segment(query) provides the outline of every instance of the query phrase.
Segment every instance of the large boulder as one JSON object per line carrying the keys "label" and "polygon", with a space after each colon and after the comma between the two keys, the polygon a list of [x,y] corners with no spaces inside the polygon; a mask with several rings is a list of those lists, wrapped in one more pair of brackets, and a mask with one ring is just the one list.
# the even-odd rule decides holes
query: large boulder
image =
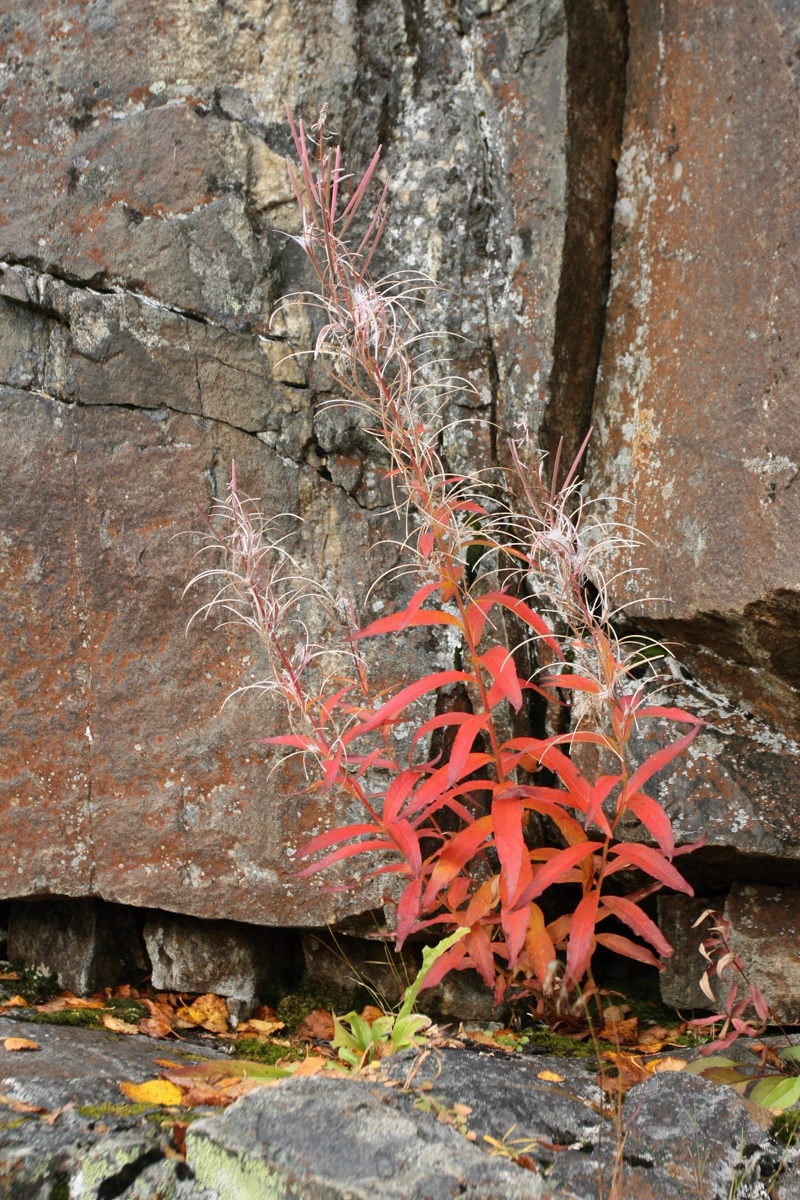
{"label": "large boulder", "polygon": [[[800,455],[798,272],[800,209],[797,174],[800,121],[796,20],[785,4],[742,1],[721,13],[714,5],[636,1],[629,5],[630,32],[625,121],[613,231],[613,264],[606,328],[592,418],[595,428],[588,469],[588,492],[602,500],[603,516],[639,530],[607,566],[628,621],[667,642],[683,666],[669,665],[665,700],[690,708],[709,722],[684,759],[675,760],[653,783],[683,842],[707,835],[709,848],[680,863],[701,894],[725,893],[733,882],[794,885],[800,848],[800,641],[800,493],[795,483]],[[636,754],[651,753],[666,734],[643,722]],[[631,566],[645,571],[622,577]]]}
{"label": "large boulder", "polygon": [[[455,404],[454,417],[475,416],[475,426],[453,425],[445,440],[452,467],[492,461],[496,439],[523,415],[541,430],[548,398],[568,397],[572,378],[586,407],[599,348],[623,81],[623,3],[485,5],[385,0],[364,5],[214,0],[102,0],[87,6],[42,2],[9,7],[4,16],[4,184],[0,231],[0,395],[5,483],[2,513],[3,769],[0,785],[0,895],[89,897],[211,918],[313,927],[392,898],[385,886],[334,895],[286,879],[287,851],[336,819],[336,798],[305,794],[301,767],[272,773],[255,738],[283,731],[278,705],[244,699],[221,708],[225,695],[256,680],[264,669],[258,646],[237,630],[184,629],[193,607],[180,596],[195,546],[186,534],[222,492],[234,456],[244,490],[305,520],[295,549],[308,572],[363,599],[370,581],[394,564],[398,526],[387,510],[382,468],[358,428],[323,409],[331,381],[286,355],[309,344],[310,323],[292,312],[269,329],[270,310],[279,296],[307,283],[292,235],[299,227],[281,156],[290,148],[286,103],[312,121],[324,101],[356,167],[383,141],[394,213],[379,270],[428,270],[450,288],[445,324],[465,337],[457,364],[477,390]],[[403,653],[393,645],[374,666],[382,687],[397,684],[437,656],[436,644],[424,637]],[[403,600],[398,586],[373,598],[382,607]]]}

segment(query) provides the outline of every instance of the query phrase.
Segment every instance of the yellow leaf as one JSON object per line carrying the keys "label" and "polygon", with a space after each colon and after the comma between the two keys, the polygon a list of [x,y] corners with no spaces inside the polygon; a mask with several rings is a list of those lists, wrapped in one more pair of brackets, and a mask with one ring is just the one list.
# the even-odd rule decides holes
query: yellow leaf
{"label": "yellow leaf", "polygon": [[285,1023],[278,1020],[263,1020],[252,1018],[248,1021],[237,1026],[237,1034],[254,1032],[263,1036],[268,1036],[285,1028]]}
{"label": "yellow leaf", "polygon": [[41,1049],[40,1045],[36,1042],[30,1039],[22,1037],[8,1037],[3,1041],[4,1049],[8,1051],[37,1051]]}
{"label": "yellow leaf", "polygon": [[679,1071],[684,1070],[687,1064],[685,1060],[672,1056],[666,1056],[646,1065],[646,1069],[651,1073],[657,1073],[667,1071]]}
{"label": "yellow leaf", "polygon": [[28,1007],[28,1003],[21,995],[14,995],[9,999],[2,1002],[2,1007],[6,1008],[13,1007]]}
{"label": "yellow leaf", "polygon": [[105,1027],[113,1032],[130,1035],[137,1035],[139,1031],[137,1026],[128,1023],[120,1019],[104,1013],[102,1016],[102,1022]]}
{"label": "yellow leaf", "polygon": [[545,1069],[537,1073],[537,1078],[550,1082],[564,1082],[566,1077],[560,1075],[549,1070]]}
{"label": "yellow leaf", "polygon": [[180,1020],[194,1026],[199,1026],[213,1033],[225,1033],[228,1029],[229,1014],[225,1001],[220,997],[213,994],[207,994],[197,998],[191,1006],[179,1009],[177,1015]]}
{"label": "yellow leaf", "polygon": [[327,1060],[320,1056],[309,1056],[297,1065],[293,1072],[293,1077],[306,1076],[311,1076],[316,1074],[325,1067]]}
{"label": "yellow leaf", "polygon": [[141,1084],[137,1084],[127,1081],[120,1083],[120,1089],[125,1096],[136,1103],[144,1103],[165,1106],[174,1106],[180,1104],[183,1096],[181,1089],[175,1084],[165,1080],[153,1079]]}

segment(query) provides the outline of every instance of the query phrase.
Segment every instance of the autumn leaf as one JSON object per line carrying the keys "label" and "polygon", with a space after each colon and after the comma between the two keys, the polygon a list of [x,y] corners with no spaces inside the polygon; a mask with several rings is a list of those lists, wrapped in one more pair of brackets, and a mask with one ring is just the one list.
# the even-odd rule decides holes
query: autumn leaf
{"label": "autumn leaf", "polygon": [[137,1035],[139,1031],[138,1025],[133,1025],[120,1019],[104,1013],[101,1019],[105,1028],[112,1032],[129,1035]]}
{"label": "autumn leaf", "polygon": [[685,1060],[672,1056],[665,1056],[645,1065],[647,1070],[652,1074],[665,1072],[683,1071],[687,1065]]}
{"label": "autumn leaf", "polygon": [[133,1102],[172,1107],[182,1104],[183,1092],[175,1083],[162,1079],[153,1079],[140,1084],[125,1081],[120,1083],[119,1087],[123,1094]]}
{"label": "autumn leaf", "polygon": [[332,1014],[326,1010],[315,1009],[299,1024],[296,1031],[297,1037],[306,1040],[320,1040],[331,1041],[335,1035],[335,1026]]}
{"label": "autumn leaf", "polygon": [[15,995],[4,1001],[2,1005],[3,1008],[23,1007],[29,1007],[28,1002],[21,995]]}
{"label": "autumn leaf", "polygon": [[262,1037],[267,1037],[285,1028],[285,1023],[276,1019],[268,1020],[252,1018],[250,1020],[239,1024],[236,1029],[237,1034],[255,1034]]}
{"label": "autumn leaf", "polygon": [[101,1009],[105,1007],[106,1002],[104,997],[80,998],[69,991],[65,991],[55,998],[35,1007],[38,1013],[46,1013],[57,1012],[74,1009]]}
{"label": "autumn leaf", "polygon": [[48,1110],[44,1107],[31,1105],[26,1102],[12,1098],[4,1094],[0,1093],[0,1103],[15,1112],[27,1115],[38,1115],[45,1114]]}
{"label": "autumn leaf", "polygon": [[180,1008],[176,1014],[178,1024],[184,1027],[200,1027],[210,1032],[220,1034],[228,1031],[228,1025],[229,1015],[226,1002],[220,997],[210,993],[198,997],[191,1006]]}
{"label": "autumn leaf", "polygon": [[0,973],[0,981],[17,981],[21,979],[21,973],[14,971],[8,971],[10,972]]}
{"label": "autumn leaf", "polygon": [[328,1060],[320,1056],[309,1056],[298,1064],[292,1072],[293,1077],[306,1077],[316,1075],[325,1068]]}
{"label": "autumn leaf", "polygon": [[549,1082],[558,1082],[556,1083],[564,1082],[566,1077],[560,1075],[548,1069],[546,1069],[537,1073],[537,1078]]}
{"label": "autumn leaf", "polygon": [[3,1043],[4,1049],[11,1052],[30,1051],[37,1051],[41,1049],[39,1043],[24,1037],[7,1037]]}

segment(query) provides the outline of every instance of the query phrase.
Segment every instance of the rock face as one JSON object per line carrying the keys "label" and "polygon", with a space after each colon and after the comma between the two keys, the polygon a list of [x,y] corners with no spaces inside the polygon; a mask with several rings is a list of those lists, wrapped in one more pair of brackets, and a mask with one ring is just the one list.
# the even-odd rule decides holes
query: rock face
{"label": "rock face", "polygon": [[[722,21],[714,6],[641,0],[411,0],[263,5],[260,0],[100,0],[87,6],[37,0],[3,14],[4,132],[0,221],[0,434],[6,478],[0,524],[1,695],[0,895],[93,898],[209,919],[314,928],[392,903],[393,889],[380,878],[362,892],[327,892],[287,878],[291,850],[335,820],[336,798],[307,792],[300,763],[274,773],[275,760],[255,739],[284,731],[280,710],[266,699],[221,700],[261,677],[260,650],[238,630],[184,629],[192,608],[180,599],[195,544],[187,534],[224,488],[232,457],[245,490],[305,521],[292,546],[306,572],[365,603],[365,617],[403,600],[402,583],[366,598],[370,582],[397,563],[382,465],[358,423],[325,406],[334,386],[320,368],[290,354],[313,344],[312,320],[291,309],[269,324],[278,297],[307,285],[283,156],[291,147],[285,104],[312,122],[323,102],[356,167],[382,142],[393,211],[377,272],[414,267],[442,280],[445,327],[457,335],[454,366],[476,389],[454,399],[442,445],[450,469],[504,461],[506,439],[523,417],[544,449],[564,434],[567,458],[594,423],[588,491],[608,495],[607,516],[635,523],[648,539],[610,568],[649,567],[649,581],[616,585],[633,624],[687,645],[673,698],[707,716],[710,726],[656,786],[683,840],[707,831],[710,845],[687,870],[704,894],[744,882],[791,885],[800,853],[800,722],[798,442],[798,51],[791,5],[740,0]],[[427,634],[375,652],[374,676],[387,686],[405,682],[421,663],[445,665],[442,646]]]}
{"label": "rock face", "polygon": [[[286,354],[308,345],[312,329],[296,312],[268,327],[275,300],[308,282],[289,234],[299,228],[282,157],[290,147],[286,103],[312,122],[324,101],[356,167],[383,141],[394,215],[379,269],[415,266],[451,288],[446,323],[463,336],[456,366],[475,386],[474,429],[446,435],[450,464],[492,460],[495,445],[523,414],[545,436],[562,422],[546,406],[567,394],[586,409],[600,345],[623,85],[624,7],[620,0],[566,4],[529,0],[511,7],[384,0],[364,6],[195,0],[105,0],[78,10],[60,0],[11,7],[3,18],[5,115],[0,224],[0,430],[6,473],[2,515],[3,767],[0,783],[0,895],[90,897],[219,919],[312,927],[382,903],[392,893],[376,883],[366,894],[331,894],[286,880],[287,851],[332,820],[331,798],[297,797],[301,773],[271,774],[254,738],[283,731],[276,706],[222,700],[260,677],[259,648],[233,628],[218,636],[185,624],[193,609],[180,599],[194,546],[187,533],[224,487],[234,457],[243,489],[305,519],[295,550],[310,573],[362,598],[370,582],[395,562],[392,548],[375,544],[397,534],[381,469],[362,433],[320,408],[332,384]],[[382,683],[403,683],[418,654],[435,662],[435,645],[423,637],[403,660],[394,646],[375,667]]]}
{"label": "rock face", "polygon": [[[710,936],[710,921],[694,931],[692,927],[704,910],[712,908],[722,911],[730,926],[729,947],[743,960],[749,980],[762,991],[775,1018],[787,1027],[800,1023],[800,970],[798,966],[797,947],[800,936],[800,895],[796,889],[754,884],[734,884],[727,897],[693,898],[674,896],[659,898],[659,923],[668,939],[679,949],[677,955],[669,961],[662,977],[661,989],[664,1000],[680,1008],[709,1006],[699,987],[699,979],[706,965],[699,956],[699,946],[704,937]],[[722,1005],[735,978],[729,969],[720,980],[711,983]],[[746,995],[746,985],[737,979],[740,995]]]}

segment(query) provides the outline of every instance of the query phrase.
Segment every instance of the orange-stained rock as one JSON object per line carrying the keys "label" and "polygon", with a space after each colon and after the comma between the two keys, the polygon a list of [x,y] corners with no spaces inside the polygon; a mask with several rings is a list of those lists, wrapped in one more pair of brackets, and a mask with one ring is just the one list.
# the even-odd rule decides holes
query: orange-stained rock
{"label": "orange-stained rock", "polygon": [[[221,709],[226,694],[260,677],[259,647],[234,628],[217,634],[199,624],[184,632],[193,605],[180,599],[193,551],[193,495],[205,508],[211,491],[220,492],[231,456],[236,456],[243,487],[280,507],[296,507],[305,488],[306,507],[326,514],[301,545],[311,570],[321,569],[326,547],[359,590],[371,552],[386,526],[309,470],[300,471],[254,437],[219,423],[165,410],[130,410],[112,406],[82,407],[6,388],[0,391],[0,439],[5,467],[5,500],[0,513],[3,577],[0,616],[6,635],[2,670],[3,768],[0,783],[0,891],[8,897],[55,893],[270,924],[322,924],[365,903],[351,893],[336,897],[284,877],[291,863],[286,853],[332,816],[332,800],[297,796],[298,772],[270,773],[274,761],[253,739],[281,730],[280,714],[262,703],[235,701]],[[395,670],[405,669],[394,648]],[[371,908],[383,893],[371,890]]]}
{"label": "orange-stained rock", "polygon": [[[191,555],[195,510],[221,493],[234,455],[244,489],[305,519],[299,543],[308,570],[363,598],[369,582],[395,563],[396,523],[385,514],[388,492],[381,465],[358,423],[323,405],[332,381],[286,354],[311,338],[310,322],[291,312],[269,330],[270,309],[281,295],[309,284],[290,234],[299,228],[282,156],[290,149],[286,103],[311,124],[324,101],[357,170],[383,141],[393,213],[378,271],[412,268],[436,274],[446,286],[445,324],[470,340],[457,343],[458,365],[478,391],[455,402],[444,444],[452,469],[489,461],[497,441],[524,412],[538,430],[558,366],[562,385],[581,372],[583,403],[598,349],[621,105],[624,13],[621,0],[591,5],[591,20],[571,6],[528,0],[506,8],[468,2],[460,13],[438,0],[412,10],[395,0],[364,6],[253,0],[118,0],[78,6],[62,0],[7,5],[3,26],[3,152],[0,170],[0,434],[3,457],[1,634],[0,895],[90,897],[214,918],[306,926],[380,906],[389,884],[337,896],[285,878],[289,850],[342,816],[333,797],[299,796],[300,767],[277,773],[253,738],[285,731],[278,708],[263,696],[220,707],[227,693],[259,677],[259,648],[237,631],[184,630],[192,605],[180,599]],[[382,686],[405,681],[435,660],[436,644],[426,636],[375,650]],[[384,606],[402,601],[404,583],[373,598]],[[573,313],[589,334],[574,336]]]}
{"label": "orange-stained rock", "polygon": [[790,735],[800,731],[800,646],[796,630],[800,609],[800,190],[800,125],[796,14],[790,4],[744,0],[728,8],[679,0],[664,6],[636,0],[630,6],[630,39],[624,137],[615,217],[611,295],[594,418],[597,427],[589,467],[589,491],[613,497],[606,512],[624,522],[632,521],[646,538],[616,564],[649,567],[649,577],[633,577],[618,599],[635,601],[629,613],[688,646],[685,654],[704,679]]}

